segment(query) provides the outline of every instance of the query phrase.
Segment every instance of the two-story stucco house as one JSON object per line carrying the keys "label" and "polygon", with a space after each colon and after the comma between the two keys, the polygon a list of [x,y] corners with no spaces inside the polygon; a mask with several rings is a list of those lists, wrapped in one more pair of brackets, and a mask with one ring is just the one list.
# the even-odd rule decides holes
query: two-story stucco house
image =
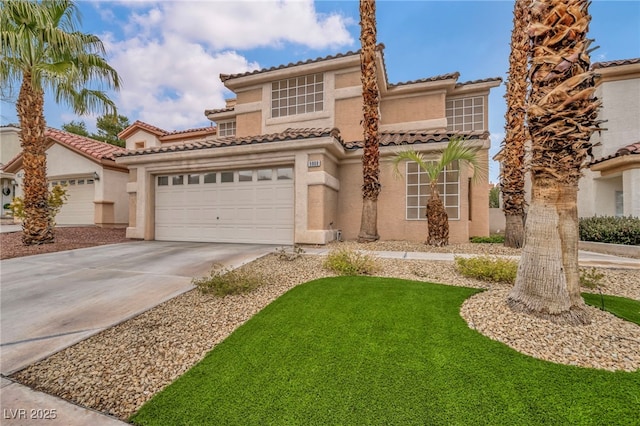
{"label": "two-story stucco house", "polygon": [[12,124],[0,126],[0,187],[2,191],[0,198],[0,208],[1,218],[10,217],[11,209],[5,209],[4,206],[10,204],[14,198],[17,184],[14,173],[10,173],[5,170],[5,166],[21,151],[19,132],[20,130],[18,126]]}
{"label": "two-story stucco house", "polygon": [[[326,244],[340,235],[344,239],[355,239],[359,231],[362,203],[362,95],[359,51],[234,75],[220,75],[223,84],[237,96],[222,109],[205,110],[205,115],[217,125],[217,132],[170,145],[145,145],[145,130],[141,124],[135,131],[124,130],[123,134],[131,151],[118,154],[117,163],[128,167],[130,172],[127,188],[130,197],[129,238],[193,241]],[[391,162],[395,153],[408,147],[434,156],[452,137],[461,136],[480,148],[481,163],[488,163],[488,98],[490,90],[501,83],[500,77],[461,83],[455,73],[395,84],[388,82],[381,45],[377,52],[381,120],[380,163],[382,190],[378,204],[378,229],[381,239],[425,241],[427,231],[425,207],[429,191],[426,178],[415,163],[400,164],[400,176],[395,176]],[[449,216],[451,242],[462,242],[475,235],[489,235],[487,178],[472,182],[469,169],[454,166],[441,175],[440,188]]]}
{"label": "two-story stucco house", "polygon": [[594,160],[581,178],[578,196],[578,212],[580,217],[603,216],[631,216],[640,217],[640,58],[595,63],[591,66],[600,77],[597,81],[596,96],[603,102],[599,115],[605,122],[601,125],[606,130],[594,134],[593,141],[601,143],[593,149]]}

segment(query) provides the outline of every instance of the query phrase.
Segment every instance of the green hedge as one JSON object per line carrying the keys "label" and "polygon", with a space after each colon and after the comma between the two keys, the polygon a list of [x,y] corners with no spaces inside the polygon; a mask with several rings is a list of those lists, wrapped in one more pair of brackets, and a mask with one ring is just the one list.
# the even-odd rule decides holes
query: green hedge
{"label": "green hedge", "polygon": [[634,245],[640,245],[640,218],[630,216],[626,217],[596,216],[597,217],[583,218],[579,218],[579,232],[580,240],[615,244]]}

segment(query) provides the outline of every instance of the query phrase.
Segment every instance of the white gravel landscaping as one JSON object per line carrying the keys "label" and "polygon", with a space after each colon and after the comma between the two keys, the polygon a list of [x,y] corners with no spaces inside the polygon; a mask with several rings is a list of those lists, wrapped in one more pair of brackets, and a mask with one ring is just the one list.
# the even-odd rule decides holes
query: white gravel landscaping
{"label": "white gravel landscaping", "polygon": [[[190,291],[142,314],[64,350],[15,374],[12,378],[33,388],[53,394],[85,406],[126,419],[155,394],[185,372],[238,327],[271,302],[290,289],[309,280],[334,275],[322,268],[322,256],[305,255],[294,261],[280,261],[275,253],[244,266],[247,271],[258,272],[268,278],[266,284],[249,294],[217,298]],[[632,371],[640,369],[640,327],[593,308],[593,323],[586,327],[561,327],[545,321],[511,313],[504,302],[508,288],[463,277],[456,272],[452,262],[418,261],[378,259],[382,271],[377,275],[488,289],[467,300],[461,308],[461,314],[473,328],[526,354],[554,362],[602,369]],[[603,292],[640,300],[640,270],[604,270]],[[518,250],[506,249],[500,245],[482,244],[469,244],[443,248],[455,253],[500,254],[519,254]],[[367,245],[366,250],[416,251],[411,242]],[[359,246],[354,243],[339,243],[354,248]],[[415,245],[428,251],[425,245]]]}

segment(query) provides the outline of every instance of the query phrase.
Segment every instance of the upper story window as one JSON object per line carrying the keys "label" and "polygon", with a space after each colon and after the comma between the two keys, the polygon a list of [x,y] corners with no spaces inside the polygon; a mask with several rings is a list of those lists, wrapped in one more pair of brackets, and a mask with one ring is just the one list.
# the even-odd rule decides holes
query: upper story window
{"label": "upper story window", "polygon": [[485,130],[484,115],[484,98],[481,96],[475,97],[446,100],[446,116],[448,125],[447,130],[469,131],[480,130]]}
{"label": "upper story window", "polygon": [[234,119],[233,121],[229,121],[218,123],[217,130],[217,132],[218,136],[222,137],[229,136],[235,136],[236,134],[236,122]]}
{"label": "upper story window", "polygon": [[323,73],[316,74],[287,79],[272,83],[272,98],[271,117],[274,118],[307,113],[315,112],[323,110]]}

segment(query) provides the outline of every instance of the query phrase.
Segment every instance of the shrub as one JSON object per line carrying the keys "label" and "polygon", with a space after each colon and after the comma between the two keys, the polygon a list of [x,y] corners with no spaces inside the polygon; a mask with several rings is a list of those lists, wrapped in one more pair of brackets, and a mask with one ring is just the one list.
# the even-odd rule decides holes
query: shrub
{"label": "shrub", "polygon": [[212,294],[219,297],[223,297],[227,295],[246,293],[251,291],[261,286],[263,282],[263,278],[256,274],[247,272],[241,269],[234,269],[226,268],[219,264],[215,264],[208,277],[196,278],[192,279],[192,282],[201,293],[206,294]]}
{"label": "shrub", "polygon": [[627,217],[595,216],[597,217],[583,218],[579,218],[579,234],[580,240],[615,244],[634,245],[640,245],[640,218],[636,218],[631,216]]}
{"label": "shrub", "polygon": [[[49,216],[53,224],[55,225],[55,217],[59,212],[68,199],[68,193],[64,186],[58,184],[53,187],[49,194],[48,199]],[[20,219],[24,219],[25,215],[24,210],[24,202],[22,197],[15,197],[10,204],[10,208],[14,217]]]}
{"label": "shrub", "polygon": [[580,270],[580,285],[592,289],[601,287],[602,282],[603,277],[604,279],[604,274],[600,272],[595,268],[591,268],[587,269],[582,267]]}
{"label": "shrub", "polygon": [[477,256],[468,258],[455,256],[456,269],[464,276],[480,279],[486,281],[497,282],[514,283],[517,274],[518,262],[515,260],[503,258],[484,256]]}
{"label": "shrub", "polygon": [[292,250],[288,251],[286,247],[282,247],[275,250],[276,255],[279,260],[288,261],[293,261],[301,257],[305,253],[304,249],[298,246],[294,246]]}
{"label": "shrub", "polygon": [[485,237],[471,237],[470,240],[471,243],[500,243],[500,244],[504,243],[504,235],[491,235],[493,236]]}
{"label": "shrub", "polygon": [[358,251],[344,248],[332,250],[328,255],[323,264],[324,267],[340,275],[371,275],[380,270],[379,266],[376,263],[377,259],[373,256],[362,253]]}

